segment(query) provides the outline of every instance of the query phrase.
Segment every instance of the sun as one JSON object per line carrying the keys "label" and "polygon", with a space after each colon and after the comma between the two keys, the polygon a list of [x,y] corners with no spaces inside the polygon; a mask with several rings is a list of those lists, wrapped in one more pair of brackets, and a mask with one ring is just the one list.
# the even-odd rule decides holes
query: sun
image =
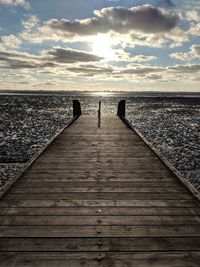
{"label": "sun", "polygon": [[110,35],[103,34],[99,34],[93,38],[91,46],[92,48],[92,53],[94,53],[94,54],[104,58],[106,60],[114,60],[116,56],[115,53],[115,49],[114,51],[113,46],[115,43],[114,39],[109,36]]}

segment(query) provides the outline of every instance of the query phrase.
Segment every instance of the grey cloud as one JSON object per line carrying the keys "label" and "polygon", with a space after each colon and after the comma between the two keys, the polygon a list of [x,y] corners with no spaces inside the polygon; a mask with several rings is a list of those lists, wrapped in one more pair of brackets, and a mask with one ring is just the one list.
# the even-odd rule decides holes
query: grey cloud
{"label": "grey cloud", "polygon": [[193,45],[191,50],[194,55],[196,56],[200,56],[200,45]]}
{"label": "grey cloud", "polygon": [[126,69],[121,72],[121,74],[131,74],[144,75],[157,72],[161,72],[165,69],[161,68],[155,67],[149,67],[143,66],[145,67],[137,67],[133,68],[131,67]]}
{"label": "grey cloud", "polygon": [[149,74],[151,75],[147,76],[148,79],[153,80],[162,80],[163,77],[161,75],[153,74]]}
{"label": "grey cloud", "polygon": [[132,67],[132,65],[125,69],[121,71],[120,70],[120,74],[129,74],[140,75],[157,74],[157,75],[170,73],[179,74],[193,74],[200,71],[200,65],[198,64],[189,64],[181,65],[182,64],[178,65],[165,67],[154,67],[142,65],[137,66],[137,65],[134,67]]}
{"label": "grey cloud", "polygon": [[0,0],[0,4],[10,6],[21,6],[25,8],[26,10],[30,9],[30,5],[28,1],[24,0]]}
{"label": "grey cloud", "polygon": [[167,68],[168,70],[173,71],[177,73],[181,73],[182,75],[182,73],[191,74],[191,73],[193,74],[200,71],[200,65],[198,64],[188,64],[184,65],[179,65],[171,66]]}
{"label": "grey cloud", "polygon": [[189,51],[190,52],[179,52],[173,53],[169,56],[172,58],[184,61],[185,60],[191,60],[195,59],[200,58],[200,45],[192,45]]}
{"label": "grey cloud", "polygon": [[135,65],[135,66],[131,64],[131,65],[124,69],[119,69],[111,67],[100,67],[93,65],[88,65],[76,67],[71,67],[66,69],[69,71],[73,73],[75,73],[79,76],[88,76],[86,77],[92,76],[96,76],[103,75],[115,78],[122,78],[127,76],[125,75],[131,75],[146,76],[149,74],[154,74],[160,72],[160,73],[165,71],[165,68],[152,67],[143,65]]}
{"label": "grey cloud", "polygon": [[22,53],[16,53],[0,52],[0,68],[4,68],[17,69],[25,68],[29,69],[34,68],[36,67],[35,63],[30,63],[30,58],[32,59],[32,57],[29,58],[24,54]]}
{"label": "grey cloud", "polygon": [[17,84],[30,84],[30,82],[26,81],[12,81],[12,83]]}
{"label": "grey cloud", "polygon": [[59,63],[69,63],[86,62],[91,62],[100,61],[102,58],[98,56],[88,53],[80,51],[68,49],[62,48],[54,48],[56,49],[49,50],[47,53],[47,59],[49,55],[50,56],[49,59]]}
{"label": "grey cloud", "polygon": [[96,18],[87,18],[89,19],[71,21],[66,19],[59,20],[55,19],[46,22],[46,26],[62,34],[68,37],[77,36],[75,35],[81,36],[94,35],[100,33],[106,33],[110,31],[113,31],[117,33],[127,33],[137,31],[149,34],[164,33],[169,31],[173,29],[176,25],[179,18],[176,14],[168,14],[157,8],[147,5],[134,7],[129,9],[121,7],[115,7],[103,8],[103,9],[94,11]]}
{"label": "grey cloud", "polygon": [[11,61],[7,61],[8,64],[6,65],[0,66],[0,68],[9,69],[33,69],[37,67],[35,64],[30,64],[27,62],[17,61],[13,61],[13,60]]}
{"label": "grey cloud", "polygon": [[[163,79],[165,77],[172,79],[173,77],[176,79],[181,79],[185,75],[187,75],[194,78],[198,74],[200,73],[200,64],[191,64],[179,65],[164,67],[157,67],[148,65],[138,64],[130,64],[125,68],[121,68],[110,66],[100,66],[88,62],[93,58],[95,63],[98,58],[90,57],[94,55],[74,50],[73,53],[75,53],[75,63],[83,63],[73,66],[65,64],[71,62],[71,54],[72,50],[70,50],[69,57],[69,61],[67,54],[68,49],[55,48],[50,50],[45,50],[41,55],[37,56],[25,53],[15,52],[0,52],[0,68],[8,68],[13,70],[20,69],[36,69],[40,71],[51,71],[53,76],[53,74],[58,75],[58,70],[61,70],[62,73],[74,74],[74,76],[79,76],[92,77],[94,76],[104,78],[125,78],[129,79],[131,75],[141,78],[155,80]],[[199,48],[197,45],[192,48],[199,54]]]}
{"label": "grey cloud", "polygon": [[113,69],[110,67],[100,67],[93,65],[85,65],[87,66],[73,67],[67,68],[68,71],[78,74],[80,76],[88,76],[103,75],[111,75],[113,73]]}
{"label": "grey cloud", "polygon": [[184,75],[188,75],[192,78],[195,74],[200,73],[200,65],[196,64],[177,65],[173,66],[163,67],[154,67],[142,65],[135,65],[135,66],[131,64],[125,69],[115,72],[119,77],[124,77],[124,75],[132,75],[140,77],[142,77],[153,80],[162,80],[170,75],[170,79],[172,79],[172,77],[176,77],[182,79]]}
{"label": "grey cloud", "polygon": [[38,86],[56,86],[56,83],[50,82],[45,82],[41,83],[37,83],[33,84],[33,88],[34,87],[38,88]]}
{"label": "grey cloud", "polygon": [[188,75],[192,77],[196,73],[200,72],[200,65],[190,64],[183,65],[179,65],[164,67],[155,67],[143,65],[135,65],[131,64],[126,67],[128,68],[120,69],[109,67],[101,67],[89,65],[77,67],[71,67],[66,70],[69,71],[77,75],[78,76],[83,76],[87,77],[94,76],[99,76],[112,77],[113,79],[118,78],[125,78],[132,75],[137,77],[139,78],[143,78],[152,80],[165,81],[168,79],[172,80],[173,79],[182,79],[183,75]]}
{"label": "grey cloud", "polygon": [[0,68],[21,69],[47,68],[52,68],[58,66],[60,65],[58,64],[63,64],[83,62],[96,62],[101,60],[101,58],[95,55],[88,53],[80,51],[69,49],[59,48],[55,48],[50,50],[45,50],[42,54],[38,56],[25,53],[17,52],[0,52]]}

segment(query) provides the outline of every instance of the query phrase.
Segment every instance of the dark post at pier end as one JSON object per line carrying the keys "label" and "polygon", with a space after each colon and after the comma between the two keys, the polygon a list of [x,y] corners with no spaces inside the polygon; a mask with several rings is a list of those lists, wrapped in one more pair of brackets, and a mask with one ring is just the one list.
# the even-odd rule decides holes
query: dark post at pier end
{"label": "dark post at pier end", "polygon": [[82,115],[81,106],[79,101],[77,100],[73,100],[73,117],[79,116]]}
{"label": "dark post at pier end", "polygon": [[118,104],[118,108],[117,115],[120,117],[125,117],[126,102],[125,100],[121,100]]}
{"label": "dark post at pier end", "polygon": [[99,105],[98,114],[98,128],[100,128],[101,124],[101,101],[99,101]]}

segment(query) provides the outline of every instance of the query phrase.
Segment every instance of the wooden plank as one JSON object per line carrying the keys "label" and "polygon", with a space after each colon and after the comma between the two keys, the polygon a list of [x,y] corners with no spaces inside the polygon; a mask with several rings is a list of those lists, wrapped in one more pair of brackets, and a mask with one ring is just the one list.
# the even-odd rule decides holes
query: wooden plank
{"label": "wooden plank", "polygon": [[[143,167],[144,168],[148,168],[149,171],[149,164],[151,164],[151,168],[162,168],[162,164],[158,161],[154,160],[148,160],[150,159],[144,160],[145,159],[139,160],[141,159],[130,160],[124,161],[126,160],[117,160],[115,161],[107,159],[108,160],[101,160],[100,164],[101,164],[102,168],[115,168],[115,172],[116,171],[123,166],[125,166],[124,167],[123,171],[126,172],[124,169],[129,169],[130,171],[135,168],[141,168],[142,165]],[[35,163],[34,168],[40,167],[43,169],[48,168],[48,167],[52,169],[56,168],[60,169],[64,169],[68,167],[72,167],[75,169],[73,170],[84,168],[84,165],[86,169],[91,168],[95,169],[96,165],[94,164],[97,163],[97,159],[94,159],[90,161],[90,159],[81,160],[73,161],[75,160],[70,160],[68,161],[64,158],[60,160],[48,161],[42,161],[40,162],[39,160]],[[79,166],[79,164],[83,164],[83,166]]]}
{"label": "wooden plank", "polygon": [[71,216],[67,215],[59,216],[41,216],[0,216],[0,223],[3,227],[4,225],[19,226],[21,225],[26,226],[30,225],[37,226],[45,225],[46,226],[53,226],[60,225],[58,226],[77,225],[84,225],[82,226],[89,225],[110,225],[114,226],[118,225],[123,226],[127,225],[136,226],[153,226],[158,225],[163,226],[182,225],[186,226],[187,225],[191,226],[195,225],[199,225],[200,220],[200,216],[160,216],[162,215],[156,216],[146,216],[148,215],[142,216],[139,215],[135,216],[102,216],[97,215],[95,216]]}
{"label": "wooden plank", "polygon": [[200,225],[193,225],[192,227],[188,227],[188,225],[183,225],[173,226],[169,225],[165,226],[150,226],[152,225],[144,226],[134,226],[130,225],[120,226],[100,226],[96,225],[92,226],[82,226],[84,225],[76,226],[73,225],[69,226],[58,226],[60,225],[52,226],[48,226],[0,226],[0,237],[85,237],[146,237],[171,237],[169,236],[178,237],[200,237]]}
{"label": "wooden plank", "polygon": [[67,175],[63,176],[63,177],[55,175],[54,177],[48,177],[43,179],[39,174],[38,176],[33,179],[30,178],[24,179],[15,185],[23,185],[23,184],[28,187],[29,185],[35,187],[37,187],[38,182],[39,183],[44,184],[44,187],[49,185],[56,186],[67,186],[71,184],[73,187],[73,181],[75,186],[78,184],[85,186],[90,186],[94,185],[98,183],[100,185],[109,186],[113,185],[114,186],[127,186],[134,187],[143,186],[144,184],[149,187],[151,186],[156,187],[158,186],[158,182],[160,187],[166,186],[173,187],[177,187],[181,186],[175,181],[168,179],[164,180],[154,179],[144,180],[146,179],[128,179],[130,178],[122,179],[117,179],[117,182],[114,178],[106,179],[101,179],[97,176],[94,178],[80,178],[66,177]]}
{"label": "wooden plank", "polygon": [[74,267],[81,267],[87,263],[88,266],[93,267],[101,266],[104,267],[110,266],[121,267],[119,266],[128,267],[132,266],[145,267],[153,266],[156,267],[169,267],[173,261],[173,267],[199,267],[200,253],[192,251],[188,253],[182,252],[167,252],[163,253],[159,252],[135,253],[106,253],[102,252],[101,254],[97,253],[89,253],[85,252],[75,253],[65,253],[67,252],[59,253],[46,252],[42,253],[38,252],[32,253],[1,253],[1,257],[3,266],[6,267],[10,266],[17,267],[27,267],[27,263],[29,267],[62,267],[66,266],[67,261],[67,266]]}
{"label": "wooden plank", "polygon": [[53,145],[48,148],[48,152],[54,152],[59,149],[59,153],[72,153],[74,150],[75,152],[80,151],[81,153],[85,152],[84,153],[96,152],[98,147],[99,147],[105,152],[103,153],[117,153],[118,151],[129,153],[137,153],[141,155],[141,153],[145,153],[147,150],[147,148],[145,146],[143,147],[139,145],[137,146],[133,149],[132,147],[134,144],[131,145],[126,147],[126,146],[115,145],[111,146],[107,145],[103,143],[103,144],[99,146],[99,144],[98,143],[91,145],[93,144],[85,143],[84,145],[76,142],[76,144],[69,146],[67,144],[63,145],[61,143],[60,147],[58,144],[53,146]]}
{"label": "wooden plank", "polygon": [[[30,169],[30,173],[37,173],[37,169],[38,171],[38,173],[45,173],[43,172],[50,173],[54,173],[73,172],[74,170],[77,172],[82,172],[86,169],[84,169],[84,165],[86,165],[87,170],[92,172],[97,171],[97,166],[86,164],[77,166],[74,163],[74,166],[70,165],[63,165],[57,166],[59,165],[53,166],[51,168],[51,164],[48,165],[50,166],[44,166],[44,164],[42,168],[42,165],[35,166],[34,170],[32,172]],[[119,166],[108,167],[104,167],[103,166],[102,171],[112,171],[116,172],[122,170],[122,167],[124,166],[121,166],[117,165]],[[161,169],[163,168],[158,168],[158,166],[152,166],[152,171],[154,171],[156,173],[161,173],[159,172],[166,173],[168,172]],[[146,168],[142,169],[142,163],[141,166],[138,166],[137,173],[143,173],[148,172],[148,168]],[[123,169],[124,173],[129,173],[134,172],[134,167],[132,166],[131,165],[129,169]]]}
{"label": "wooden plank", "polygon": [[143,144],[143,143],[140,138],[131,134],[107,135],[109,134],[99,136],[98,134],[82,134],[78,135],[66,134],[63,137],[59,136],[59,139],[56,140],[56,143],[64,143],[70,141],[78,141],[76,142],[83,141],[100,141],[100,143],[112,141],[114,142],[114,141],[119,143],[120,142],[124,142],[130,141],[128,142],[134,141],[135,144]]}
{"label": "wooden plank", "polygon": [[62,216],[64,215],[69,216],[92,216],[97,215],[106,216],[104,215],[113,216],[135,216],[133,215],[150,216],[156,215],[159,216],[168,215],[173,216],[171,215],[182,216],[194,216],[192,215],[200,216],[200,208],[182,207],[164,207],[166,208],[158,207],[130,207],[122,206],[124,207],[116,206],[103,206],[105,207],[94,206],[84,207],[86,206],[63,207],[55,207],[0,207],[0,214],[2,215],[35,216],[40,215],[49,216],[53,215]]}
{"label": "wooden plank", "polygon": [[109,252],[136,252],[169,251],[179,251],[189,252],[193,250],[200,251],[200,237],[181,237],[177,238],[173,237],[169,237],[149,238],[142,237],[140,238],[36,238],[0,238],[0,252],[31,252],[38,251],[45,252],[49,251],[66,252],[100,252],[104,251]]}
{"label": "wooden plank", "polygon": [[[51,155],[48,155],[41,157],[39,161],[42,162],[46,163],[51,162],[55,159],[55,161],[58,161],[59,159],[64,162],[73,162],[77,160],[77,162],[87,162],[87,160],[91,160],[92,162],[96,162],[98,155],[97,151],[95,152],[88,153],[74,154],[69,151],[67,152],[69,153],[59,153],[59,154],[55,156]],[[112,160],[116,162],[123,162],[127,160],[127,162],[133,162],[137,160],[138,162],[151,161],[157,161],[157,158],[152,155],[146,155],[145,157],[140,153],[134,155],[129,153],[125,154],[117,155],[115,153],[111,154],[112,153],[107,153],[103,154],[99,153],[100,159],[101,157],[101,162],[106,162],[104,161]]]}
{"label": "wooden plank", "polygon": [[[179,184],[176,179],[167,172],[155,172],[151,171],[147,172],[137,172],[137,170],[134,172],[128,172],[130,173],[119,171],[120,172],[113,171],[115,172],[107,172],[101,171],[102,176],[101,179],[103,180],[122,181],[131,181],[137,179],[144,179],[149,178],[153,180],[154,178],[168,181],[171,177],[175,183]],[[81,178],[82,179],[90,179],[88,178],[94,179],[96,176],[97,170],[95,171],[75,171],[75,170],[71,172],[67,171],[57,171],[49,170],[45,171],[39,170],[30,169],[29,172],[24,175],[20,180],[24,178],[39,179],[51,178],[55,179],[55,174],[57,178],[61,177],[61,178],[65,177],[66,179],[68,178],[77,179]]]}
{"label": "wooden plank", "polygon": [[193,198],[192,196],[186,193],[168,192],[111,192],[105,193],[107,192],[101,192],[101,188],[100,187],[100,192],[75,192],[69,193],[71,192],[59,193],[8,193],[4,196],[4,200],[21,200],[26,199],[30,200],[45,199],[49,199],[55,200],[62,199],[69,200],[73,199],[82,200],[98,199],[111,200],[129,200],[146,199],[153,200],[157,199],[161,200],[166,199],[171,200],[169,199],[176,200],[192,200]]}
{"label": "wooden plank", "polygon": [[129,141],[128,142],[134,141],[134,143],[139,144],[143,144],[143,143],[139,137],[135,135],[129,134],[107,135],[100,134],[102,135],[100,137],[97,133],[95,134],[79,134],[81,135],[73,134],[66,134],[62,136],[58,136],[60,137],[54,142],[57,143],[64,143],[70,141],[78,141],[76,142],[82,141],[80,142],[87,141],[100,141],[100,143],[105,142],[111,141],[114,142],[114,141],[121,142],[125,141],[125,142]]}
{"label": "wooden plank", "polygon": [[[51,157],[40,157],[42,158],[38,159],[38,163],[48,164],[49,163],[53,163],[72,164],[76,163],[77,164],[82,164],[90,162],[94,163],[93,164],[97,162],[98,159],[93,156],[88,156],[86,159],[85,157],[79,158],[74,158],[66,156],[62,156],[64,157],[57,157],[59,158]],[[134,156],[136,157],[115,157],[117,158],[111,157],[101,158],[101,163],[108,164],[115,163],[124,164],[129,163],[127,164],[144,163],[159,162],[159,160],[157,158],[153,157],[138,157]]]}
{"label": "wooden plank", "polygon": [[144,151],[148,150],[148,148],[146,144],[144,143],[139,143],[132,141],[127,141],[126,143],[122,142],[124,141],[118,142],[116,138],[116,141],[110,142],[112,141],[91,141],[78,141],[72,140],[74,141],[69,140],[61,142],[53,142],[53,143],[49,148],[48,146],[48,150],[56,150],[58,147],[60,151],[67,151],[67,149],[71,149],[69,150],[80,148],[84,148],[86,153],[87,153],[87,149],[90,149],[95,148],[95,149],[100,146],[100,147],[105,149],[106,152],[108,148],[109,150],[113,149],[113,151],[120,148],[129,152],[130,150],[131,152],[130,148],[132,148],[132,151],[136,151],[136,152],[141,150]]}
{"label": "wooden plank", "polygon": [[21,193],[21,194],[25,192],[28,193],[43,193],[41,194],[48,193],[59,193],[80,192],[130,192],[136,192],[134,193],[141,192],[154,192],[159,193],[163,192],[168,193],[174,192],[172,193],[184,193],[188,192],[184,188],[176,186],[177,187],[162,187],[158,186],[156,187],[140,186],[136,187],[124,186],[117,187],[113,185],[114,186],[108,186],[107,187],[105,183],[103,188],[101,182],[100,184],[88,187],[83,184],[83,186],[78,184],[73,186],[57,187],[49,187],[51,186],[45,187],[25,187],[27,188],[22,187],[18,187],[16,186],[10,189],[9,193]]}
{"label": "wooden plank", "polygon": [[34,199],[24,199],[18,200],[12,201],[14,200],[5,201],[5,198],[4,201],[1,203],[1,207],[57,207],[95,207],[93,206],[105,207],[109,206],[122,207],[126,206],[127,207],[160,207],[164,208],[173,207],[184,207],[199,208],[199,204],[194,200],[148,200],[144,199],[132,200],[104,200],[100,199],[86,200],[77,200],[69,199],[71,200],[61,199],[54,200]]}
{"label": "wooden plank", "polygon": [[143,187],[144,183],[146,184],[146,187],[151,188],[157,190],[157,188],[162,188],[167,191],[168,190],[172,189],[172,191],[177,189],[178,190],[185,190],[181,188],[179,184],[172,182],[171,180],[161,181],[159,179],[155,179],[152,181],[142,179],[138,179],[134,182],[127,181],[128,179],[124,181],[112,181],[112,178],[110,181],[94,179],[78,179],[68,178],[68,179],[64,177],[65,178],[57,178],[47,179],[49,178],[44,179],[40,178],[36,179],[25,179],[15,184],[15,185],[12,190],[14,190],[14,188],[40,188],[42,191],[42,188],[55,188],[55,190],[65,187],[69,188],[70,187],[98,187],[105,188],[106,192],[108,190],[107,187],[112,187],[110,186],[119,187],[127,187],[131,190],[137,190],[137,188]]}
{"label": "wooden plank", "polygon": [[[73,151],[69,150],[65,152],[56,151],[58,152],[56,154],[52,154],[47,151],[39,158],[42,160],[44,160],[50,158],[50,159],[55,158],[55,159],[60,158],[73,158],[73,157],[77,159],[82,158],[88,157],[89,158],[97,157],[97,151],[91,152],[77,151]],[[144,158],[148,157],[152,158],[156,158],[152,151],[146,151],[144,157],[144,153],[138,151],[136,155],[134,152],[135,151],[121,153],[121,151],[115,152],[111,152],[113,151],[108,152],[100,151],[100,153],[101,159],[108,158],[116,158],[114,159],[121,158],[138,158],[140,157]]]}

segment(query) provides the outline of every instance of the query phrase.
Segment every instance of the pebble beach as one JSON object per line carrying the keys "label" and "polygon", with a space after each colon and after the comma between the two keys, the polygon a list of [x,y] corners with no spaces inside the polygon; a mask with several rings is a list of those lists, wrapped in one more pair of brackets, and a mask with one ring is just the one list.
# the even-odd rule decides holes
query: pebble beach
{"label": "pebble beach", "polygon": [[[8,95],[0,95],[0,109],[1,113],[0,122],[0,187],[4,187],[8,181],[15,177],[18,173],[40,148],[44,146],[55,134],[67,124],[72,117],[72,100],[77,98],[81,102],[83,114],[97,114],[98,100],[102,100],[102,110],[103,114],[116,113],[117,105],[118,101],[123,98],[115,97],[100,97],[88,96],[82,97],[51,95]],[[200,130],[199,126],[200,122],[200,98],[187,98],[179,97],[175,98],[165,97],[126,97],[127,103],[126,117],[132,124],[136,128],[160,151],[172,164],[179,171],[200,191]]]}

